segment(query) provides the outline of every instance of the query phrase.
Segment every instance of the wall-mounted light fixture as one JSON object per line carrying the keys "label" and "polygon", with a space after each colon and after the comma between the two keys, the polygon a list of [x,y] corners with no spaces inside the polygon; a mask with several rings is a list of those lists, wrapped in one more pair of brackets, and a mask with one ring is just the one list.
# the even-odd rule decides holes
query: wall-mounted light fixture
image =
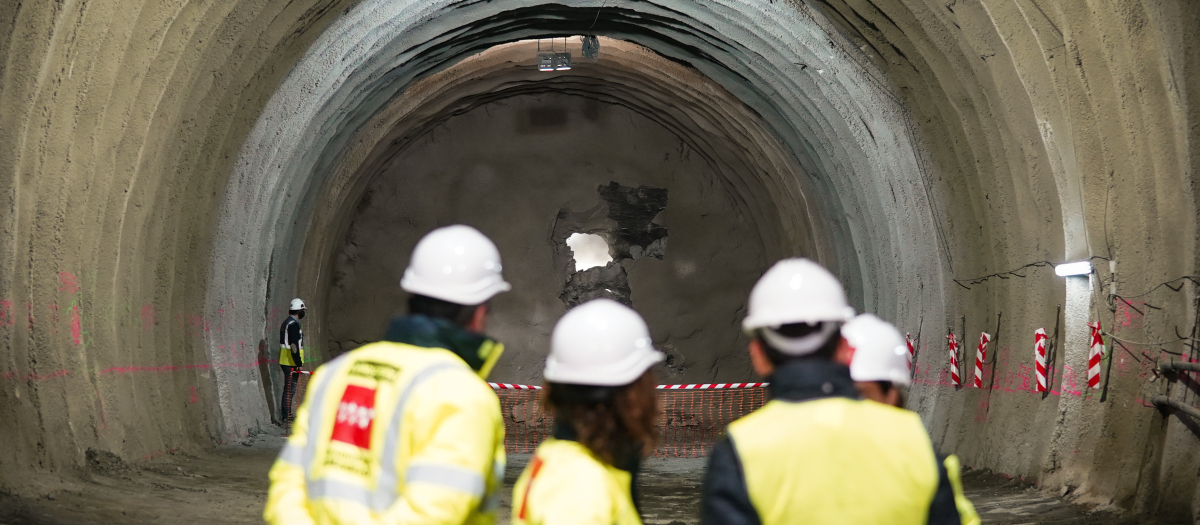
{"label": "wall-mounted light fixture", "polygon": [[1055,266],[1055,271],[1056,275],[1065,277],[1070,276],[1077,276],[1090,274],[1093,268],[1091,262],[1090,261],[1084,261],[1060,264]]}

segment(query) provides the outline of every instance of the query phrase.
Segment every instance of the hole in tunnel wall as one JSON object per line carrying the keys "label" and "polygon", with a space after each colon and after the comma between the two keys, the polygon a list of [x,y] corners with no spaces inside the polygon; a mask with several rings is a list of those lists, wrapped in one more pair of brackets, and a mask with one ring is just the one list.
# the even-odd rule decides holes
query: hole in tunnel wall
{"label": "hole in tunnel wall", "polygon": [[[674,349],[673,368],[663,366],[663,376],[680,380],[746,380],[751,374],[735,326],[745,293],[766,265],[761,237],[719,180],[731,175],[690,150],[690,146],[667,128],[624,106],[558,93],[522,94],[492,101],[443,121],[391,157],[354,204],[326,292],[326,347],[345,351],[379,338],[390,316],[401,313],[406,296],[397,285],[416,241],[434,227],[461,221],[479,229],[497,242],[512,291],[493,298],[489,331],[506,344],[507,351],[491,377],[504,382],[539,383],[552,326],[571,304],[603,295],[632,305],[646,317],[657,346]],[[612,261],[580,271],[568,238],[580,232],[600,237]],[[556,108],[565,120],[555,133],[528,130],[529,116],[547,107]]]}
{"label": "hole in tunnel wall", "polygon": [[666,208],[668,189],[644,186],[628,187],[612,180],[606,185],[597,186],[598,205],[581,213],[561,209],[554,222],[554,245],[567,244],[574,259],[576,251],[571,245],[571,239],[581,234],[571,232],[583,229],[595,233],[589,237],[598,239],[603,243],[604,257],[609,260],[602,266],[580,270],[577,260],[574,272],[569,266],[559,272],[564,282],[563,289],[559,296],[567,309],[597,298],[608,298],[633,307],[631,290],[626,269],[638,259],[648,257],[663,260],[666,251],[667,228],[652,221]]}
{"label": "hole in tunnel wall", "polygon": [[574,268],[577,273],[598,266],[604,266],[613,260],[609,252],[609,246],[602,236],[586,233],[574,233],[566,238],[566,243],[571,250],[575,264]]}

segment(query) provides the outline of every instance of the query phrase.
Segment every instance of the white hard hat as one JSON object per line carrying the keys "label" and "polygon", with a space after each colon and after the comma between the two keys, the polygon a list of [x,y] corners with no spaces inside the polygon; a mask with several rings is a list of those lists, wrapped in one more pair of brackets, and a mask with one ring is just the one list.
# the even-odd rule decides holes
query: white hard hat
{"label": "white hard hat", "polygon": [[841,329],[842,336],[855,351],[850,366],[850,375],[856,381],[889,381],[895,385],[907,387],[912,383],[909,375],[907,342],[895,326],[871,314],[862,314],[847,322]]}
{"label": "white hard hat", "polygon": [[296,298],[291,301],[289,309],[290,311],[303,310],[306,308],[305,304],[303,300],[299,298]]}
{"label": "white hard hat", "polygon": [[551,348],[544,371],[544,378],[549,382],[601,386],[620,386],[630,384],[652,366],[663,359],[664,355],[653,348],[648,328],[641,316],[632,309],[610,299],[595,299],[570,310],[557,323],[552,333]]}
{"label": "white hard hat", "polygon": [[798,258],[781,260],[770,268],[758,281],[750,294],[747,317],[743,320],[743,329],[748,333],[763,328],[777,328],[783,325],[796,323],[817,324],[823,322],[845,322],[854,316],[854,309],[847,304],[843,288],[838,279],[827,270],[811,260]]}
{"label": "white hard hat", "polygon": [[453,225],[433,230],[420,240],[414,249],[412,258],[400,284],[405,291],[463,305],[477,305],[483,303],[499,293],[509,291],[512,286],[503,279],[499,252],[490,239],[474,228],[463,225]]}

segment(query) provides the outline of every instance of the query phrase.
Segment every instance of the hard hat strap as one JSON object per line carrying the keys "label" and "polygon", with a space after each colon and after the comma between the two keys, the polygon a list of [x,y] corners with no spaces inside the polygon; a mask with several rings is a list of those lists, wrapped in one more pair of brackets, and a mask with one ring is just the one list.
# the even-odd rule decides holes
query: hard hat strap
{"label": "hard hat strap", "polygon": [[838,323],[823,321],[819,330],[804,336],[795,338],[789,338],[779,333],[773,328],[763,328],[759,330],[760,336],[773,348],[786,355],[799,356],[810,354],[821,348],[837,330]]}

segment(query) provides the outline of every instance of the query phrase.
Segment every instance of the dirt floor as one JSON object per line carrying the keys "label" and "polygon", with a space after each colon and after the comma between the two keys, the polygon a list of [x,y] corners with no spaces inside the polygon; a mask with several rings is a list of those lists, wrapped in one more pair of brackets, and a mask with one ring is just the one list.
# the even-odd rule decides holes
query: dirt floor
{"label": "dirt floor", "polygon": [[[89,469],[79,472],[78,480],[68,481],[50,477],[29,479],[19,494],[0,493],[0,524],[23,525],[78,524],[171,524],[260,523],[266,491],[266,474],[284,440],[280,435],[259,435],[243,445],[218,449],[199,456],[182,454],[166,455],[132,466],[111,455],[89,454]],[[963,477],[967,493],[988,524],[1129,525],[1155,522],[1140,518],[1081,508],[1027,485],[983,472],[969,472]],[[698,522],[699,487],[704,467],[704,459],[649,459],[641,479],[644,520],[649,525],[686,525]],[[511,487],[528,460],[528,455],[517,455],[510,458],[500,523],[509,523]]]}

